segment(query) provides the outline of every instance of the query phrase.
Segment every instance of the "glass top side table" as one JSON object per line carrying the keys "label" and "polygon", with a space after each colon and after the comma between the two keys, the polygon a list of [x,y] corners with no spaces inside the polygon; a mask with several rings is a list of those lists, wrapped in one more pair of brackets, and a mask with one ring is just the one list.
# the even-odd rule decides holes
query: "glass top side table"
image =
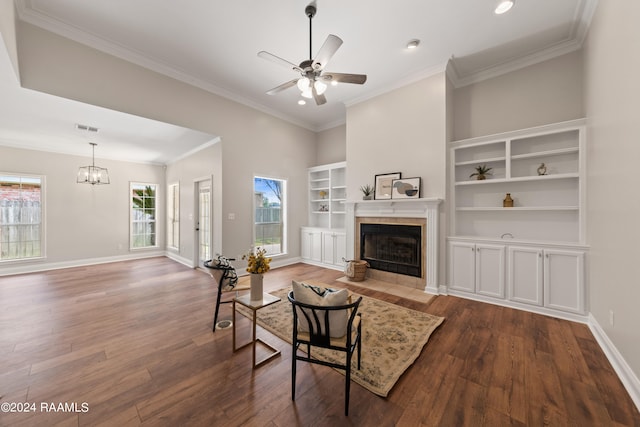
{"label": "glass top side table", "polygon": [[[239,296],[233,299],[233,351],[235,352],[247,346],[252,345],[252,365],[254,369],[276,356],[281,352],[271,345],[261,339],[256,337],[256,327],[257,311],[260,309],[275,303],[282,299],[267,293],[263,293],[263,299],[260,301],[252,301],[249,294]],[[236,348],[236,303],[240,304],[252,311],[252,340]],[[271,353],[259,361],[256,361],[256,343],[259,342],[266,347],[271,350]]]}

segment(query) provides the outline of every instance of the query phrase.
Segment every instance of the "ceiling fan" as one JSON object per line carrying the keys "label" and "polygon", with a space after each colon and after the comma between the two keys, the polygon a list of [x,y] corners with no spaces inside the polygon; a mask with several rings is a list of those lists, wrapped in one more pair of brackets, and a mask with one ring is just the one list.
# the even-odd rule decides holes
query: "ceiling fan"
{"label": "ceiling fan", "polygon": [[309,20],[309,59],[303,61],[298,65],[265,51],[260,51],[257,56],[275,62],[301,74],[301,77],[286,82],[266,92],[269,95],[274,95],[296,85],[301,91],[303,97],[314,98],[317,105],[324,105],[327,101],[324,95],[328,83],[336,84],[341,83],[364,84],[368,76],[361,74],[349,74],[324,71],[324,68],[343,42],[339,37],[330,34],[318,52],[316,57],[312,59],[312,19],[317,11],[316,4],[312,3],[305,7],[305,13]]}

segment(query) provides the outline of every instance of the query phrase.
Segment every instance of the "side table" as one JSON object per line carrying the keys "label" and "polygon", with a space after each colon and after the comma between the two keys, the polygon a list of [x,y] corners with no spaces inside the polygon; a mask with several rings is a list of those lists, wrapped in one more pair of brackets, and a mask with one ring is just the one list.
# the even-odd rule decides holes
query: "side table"
{"label": "side table", "polygon": [[[251,344],[253,353],[252,359],[253,369],[254,369],[276,356],[281,352],[271,345],[256,337],[256,325],[257,311],[260,309],[275,303],[282,299],[267,293],[263,293],[263,299],[260,301],[252,301],[250,298],[250,294],[238,296],[233,299],[233,351],[235,352]],[[243,305],[252,311],[252,340],[249,342],[238,347],[236,347],[236,303]],[[256,344],[258,341],[271,350],[273,352],[260,361],[256,361]]]}

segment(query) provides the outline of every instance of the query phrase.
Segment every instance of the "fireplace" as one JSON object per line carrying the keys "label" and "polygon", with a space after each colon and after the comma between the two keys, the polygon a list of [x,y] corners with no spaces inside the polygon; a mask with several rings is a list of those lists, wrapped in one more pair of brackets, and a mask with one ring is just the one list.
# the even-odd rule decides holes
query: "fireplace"
{"label": "fireplace", "polygon": [[360,228],[360,259],[368,262],[373,269],[422,278],[422,227],[418,225],[382,224],[361,223]]}
{"label": "fireplace", "polygon": [[[416,199],[381,200],[345,202],[347,251],[347,259],[357,259],[362,256],[361,247],[361,226],[365,224],[386,225],[416,226],[420,228],[419,255],[419,274],[415,272],[415,265],[412,272],[397,273],[370,268],[367,273],[367,278],[401,285],[426,291],[435,294],[439,293],[438,279],[439,255],[439,206],[443,199],[431,198]],[[403,239],[397,239],[389,244],[404,251],[413,243]],[[378,254],[373,256],[364,256],[371,262],[373,258],[378,259],[383,258]],[[401,262],[401,264],[413,264],[413,258],[410,262]],[[406,254],[403,258],[411,259]]]}

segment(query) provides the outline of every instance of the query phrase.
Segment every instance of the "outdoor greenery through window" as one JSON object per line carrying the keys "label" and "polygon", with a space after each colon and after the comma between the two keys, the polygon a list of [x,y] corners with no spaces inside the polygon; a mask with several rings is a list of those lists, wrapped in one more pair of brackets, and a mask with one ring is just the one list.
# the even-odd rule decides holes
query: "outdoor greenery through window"
{"label": "outdoor greenery through window", "polygon": [[43,256],[42,201],[43,178],[39,177],[4,174],[0,173],[0,260],[9,260],[35,258]]}
{"label": "outdoor greenery through window", "polygon": [[131,248],[145,248],[157,246],[156,223],[156,205],[157,185],[153,184],[131,183],[131,240],[130,242]]}
{"label": "outdoor greenery through window", "polygon": [[269,256],[285,253],[286,229],[285,206],[286,180],[260,177],[254,177],[254,204],[255,208],[254,223],[254,229],[255,235],[254,242],[254,246],[264,248]]}
{"label": "outdoor greenery through window", "polygon": [[170,184],[167,193],[167,246],[170,248],[178,249],[179,247],[179,184]]}

